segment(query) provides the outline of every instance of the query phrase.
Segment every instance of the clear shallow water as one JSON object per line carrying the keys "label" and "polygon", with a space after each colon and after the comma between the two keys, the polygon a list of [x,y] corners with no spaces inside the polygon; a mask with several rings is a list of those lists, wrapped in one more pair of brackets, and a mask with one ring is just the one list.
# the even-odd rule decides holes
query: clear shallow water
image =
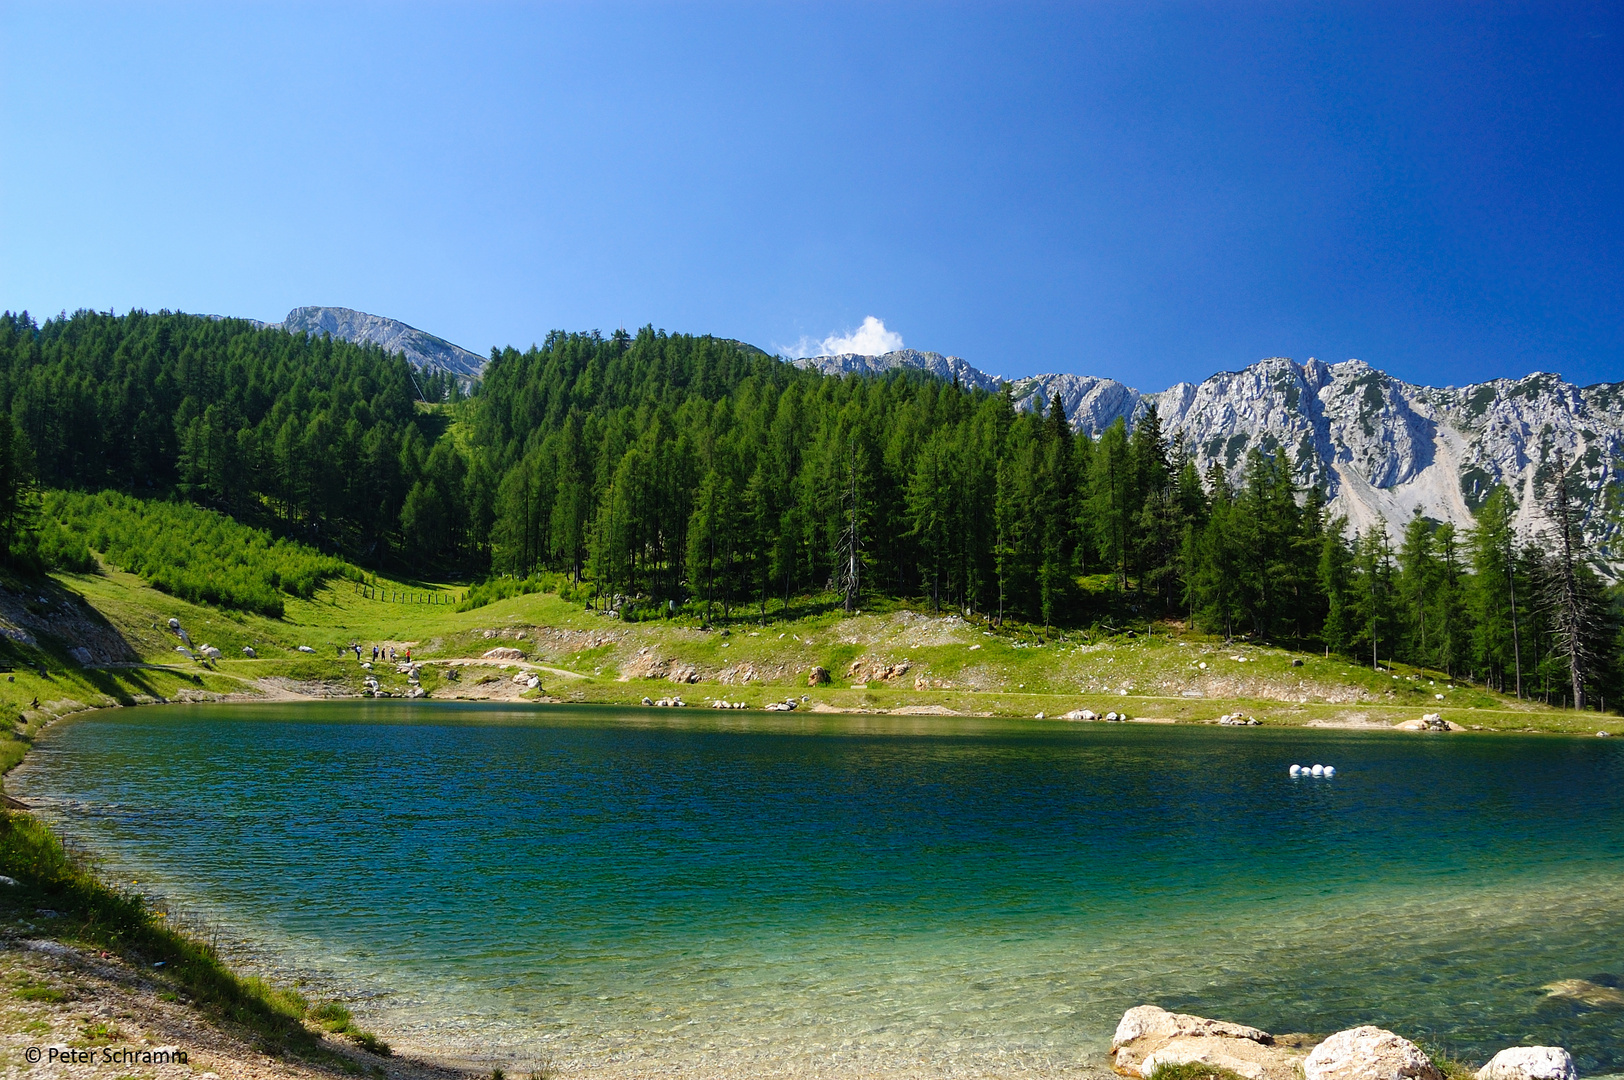
{"label": "clear shallow water", "polygon": [[[1602,739],[1055,724],[934,718],[705,715],[602,708],[343,704],[150,708],[95,714],[52,729],[10,783],[110,865],[302,968],[324,971],[373,999],[373,1017],[411,1043],[632,1072],[670,1066],[741,1072],[1049,1073],[1098,1062],[1121,1010],[1145,1000],[1285,1031],[1325,1032],[1373,1021],[1479,1060],[1516,1041],[1565,1044],[1588,1074],[1624,1068],[1624,1015],[1549,1000],[1539,987],[1556,979],[1624,975],[1624,747]],[[1333,781],[1291,780],[1288,764],[1335,763]]]}

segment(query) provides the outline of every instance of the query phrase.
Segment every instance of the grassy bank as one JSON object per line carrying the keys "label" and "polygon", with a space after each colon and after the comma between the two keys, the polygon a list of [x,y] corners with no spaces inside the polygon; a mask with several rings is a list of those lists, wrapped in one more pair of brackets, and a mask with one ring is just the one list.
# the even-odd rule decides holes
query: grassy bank
{"label": "grassy bank", "polygon": [[[385,1043],[357,1027],[341,1002],[311,1002],[298,993],[231,972],[210,945],[170,926],[170,913],[154,908],[140,894],[105,883],[84,860],[71,855],[43,823],[18,810],[0,810],[0,937],[8,941],[47,940],[138,973],[141,984],[156,984],[160,1000],[183,1003],[258,1053],[310,1062],[324,1074],[373,1072],[390,1051]],[[112,572],[47,578],[0,576],[0,690],[0,771],[8,771],[22,761],[40,730],[58,717],[91,708],[165,701],[205,700],[244,690],[244,681],[210,665],[172,661],[173,649],[151,637],[154,605],[176,602],[133,576]],[[72,1007],[77,985],[22,978],[11,995],[31,1007]],[[96,1047],[118,1041],[118,1026],[100,1022],[75,1026],[69,1045]],[[181,602],[188,614],[202,621],[232,621],[220,612]],[[47,1034],[44,1020],[6,1013],[7,1018]],[[106,663],[84,663],[86,649],[120,658]],[[97,608],[97,599],[112,601],[112,614]],[[148,618],[146,638],[139,635],[138,618]]]}
{"label": "grassy bank", "polygon": [[[263,1054],[302,1058],[352,1074],[367,1070],[354,1056],[337,1051],[317,1033],[322,1030],[349,1037],[357,1047],[374,1056],[388,1056],[388,1045],[354,1026],[342,1005],[330,1002],[313,1004],[296,992],[232,973],[212,947],[168,926],[167,913],[153,910],[140,895],[107,885],[80,860],[71,857],[48,829],[26,813],[10,811],[0,814],[0,870],[11,882],[0,882],[0,924],[20,935],[63,943],[89,953],[118,958],[161,987],[160,996],[189,1003],[216,1024],[244,1036]],[[25,986],[13,992],[20,1000],[59,1003],[69,992],[47,986]],[[85,1046],[107,1038],[110,1031],[85,1031]]]}
{"label": "grassy bank", "polygon": [[[430,697],[626,703],[680,696],[692,707],[720,699],[756,708],[793,696],[804,709],[1057,718],[1075,710],[1127,713],[1133,719],[1205,724],[1234,713],[1274,725],[1394,726],[1432,712],[1467,729],[1624,734],[1619,718],[1520,701],[1435,672],[1398,665],[1378,671],[1343,658],[1209,638],[1174,626],[1127,631],[1051,633],[893,606],[851,616],[809,604],[794,613],[707,627],[691,616],[626,622],[544,592],[508,596],[468,611],[456,609],[461,587],[387,580],[368,590],[345,578],[331,581],[307,597],[285,596],[282,617],[197,604],[156,590],[140,578],[105,566],[97,573],[55,575],[39,588],[53,590],[50,611],[73,611],[98,624],[126,658],[122,663],[80,664],[73,659],[71,633],[29,652],[0,687],[0,709],[11,708],[20,722],[0,745],[0,761],[15,761],[42,720],[78,708],[149,701],[289,694],[344,697],[368,692],[368,678],[397,697],[420,689]],[[411,676],[384,662],[367,668],[347,646],[359,644],[368,663],[375,644],[421,662]],[[173,617],[195,645],[218,648],[219,659],[199,660],[176,651],[182,640],[168,625]],[[513,683],[514,674],[539,677],[537,690]]]}

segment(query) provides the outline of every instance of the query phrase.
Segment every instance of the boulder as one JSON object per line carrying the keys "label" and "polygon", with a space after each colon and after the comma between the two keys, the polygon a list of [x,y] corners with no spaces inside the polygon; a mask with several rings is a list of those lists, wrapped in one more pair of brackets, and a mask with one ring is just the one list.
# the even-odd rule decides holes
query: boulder
{"label": "boulder", "polygon": [[1218,1036],[1243,1039],[1264,1044],[1272,1042],[1272,1035],[1254,1027],[1185,1014],[1173,1013],[1153,1005],[1142,1005],[1127,1010],[1119,1022],[1111,1043],[1113,1051],[1130,1042],[1148,1037],[1197,1036]]}
{"label": "boulder", "polygon": [[222,653],[220,649],[211,645],[204,644],[199,651],[202,655],[208,658],[217,660],[222,657]]}
{"label": "boulder", "polygon": [[301,645],[297,647],[297,651],[308,654],[313,654],[315,650],[313,648],[306,645]]}
{"label": "boulder", "polygon": [[181,626],[178,618],[172,617],[168,619],[168,626],[173,631],[179,631]]}
{"label": "boulder", "polygon": [[1309,1053],[1302,1066],[1305,1080],[1443,1080],[1442,1074],[1415,1044],[1390,1031],[1369,1024],[1336,1033],[1324,1040]]}
{"label": "boulder", "polygon": [[1477,1080],[1577,1080],[1578,1075],[1573,1059],[1563,1047],[1532,1046],[1528,1047],[1513,1047],[1502,1050],[1477,1072]]}
{"label": "boulder", "polygon": [[522,660],[525,656],[519,649],[510,647],[495,647],[482,654],[482,659],[511,660]]}
{"label": "boulder", "polygon": [[811,669],[808,678],[807,686],[816,686],[827,684],[830,680],[830,674],[827,669],[820,666],[816,666]]}
{"label": "boulder", "polygon": [[1398,729],[1403,730],[1430,731],[1446,731],[1453,732],[1467,730],[1463,726],[1457,723],[1443,719],[1438,713],[1428,713],[1417,719],[1403,722],[1394,726]]}
{"label": "boulder", "polygon": [[1585,979],[1563,979],[1542,987],[1549,997],[1574,1001],[1592,1008],[1624,1008],[1624,990]]}
{"label": "boulder", "polygon": [[699,682],[699,673],[696,667],[687,664],[673,663],[670,668],[666,678],[670,681],[681,684],[690,684]]}
{"label": "boulder", "polygon": [[[246,658],[257,658],[257,651],[251,646],[244,646],[242,651]],[[370,668],[370,664],[366,666]]]}
{"label": "boulder", "polygon": [[1231,1071],[1250,1080],[1297,1080],[1302,1050],[1275,1045],[1272,1035],[1254,1027],[1185,1014],[1172,1013],[1148,1004],[1130,1009],[1123,1015],[1112,1041],[1113,1068],[1127,1076],[1150,1077],[1159,1066],[1197,1063]]}

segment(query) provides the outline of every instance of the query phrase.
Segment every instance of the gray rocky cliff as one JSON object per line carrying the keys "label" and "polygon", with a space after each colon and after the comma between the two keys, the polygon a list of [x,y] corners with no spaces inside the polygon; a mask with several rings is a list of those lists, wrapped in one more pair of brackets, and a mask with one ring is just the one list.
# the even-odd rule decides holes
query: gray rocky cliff
{"label": "gray rocky cliff", "polygon": [[330,335],[336,340],[376,344],[388,352],[403,354],[419,370],[448,372],[466,379],[477,378],[485,361],[483,357],[433,335],[398,321],[346,308],[309,306],[294,308],[282,323],[273,325],[286,331]]}
{"label": "gray rocky cliff", "polygon": [[[1557,449],[1576,470],[1590,496],[1584,523],[1591,552],[1615,576],[1624,563],[1624,382],[1578,387],[1548,373],[1442,389],[1406,383],[1356,359],[1337,364],[1273,357],[1233,372],[1220,372],[1198,384],[1182,383],[1158,393],[1143,393],[1117,381],[1069,374],[1037,374],[1008,384],[1017,408],[1044,409],[1057,393],[1074,428],[1096,436],[1119,418],[1131,426],[1154,406],[1168,435],[1182,434],[1203,473],[1218,462],[1234,484],[1241,482],[1249,450],[1288,455],[1302,483],[1323,485],[1334,514],[1346,516],[1353,530],[1384,526],[1395,535],[1418,509],[1425,516],[1469,528],[1473,513],[1498,484],[1510,488],[1519,503],[1518,530],[1525,538],[1536,539],[1549,527],[1543,509]],[[959,358],[904,350],[877,357],[820,357],[796,362],[813,370],[872,373],[912,366],[977,388],[998,389],[1003,383]]]}
{"label": "gray rocky cliff", "polygon": [[851,374],[878,375],[901,369],[921,370],[950,382],[955,378],[966,388],[996,391],[1003,381],[979,370],[960,358],[937,353],[903,349],[876,356],[841,354],[793,360],[796,366],[833,375]]}

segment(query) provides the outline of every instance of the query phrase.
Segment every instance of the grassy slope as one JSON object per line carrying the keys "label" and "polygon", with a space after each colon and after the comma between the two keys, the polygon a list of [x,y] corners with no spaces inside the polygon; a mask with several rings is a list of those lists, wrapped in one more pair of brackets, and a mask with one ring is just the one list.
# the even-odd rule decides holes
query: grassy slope
{"label": "grassy slope", "polygon": [[[720,697],[757,707],[790,695],[807,695],[814,707],[875,710],[944,708],[956,712],[1014,716],[1057,715],[1073,709],[1124,710],[1136,718],[1205,722],[1236,711],[1269,723],[1406,721],[1432,711],[1465,726],[1490,729],[1624,732],[1618,719],[1532,705],[1401,665],[1383,674],[1344,660],[1250,645],[1230,645],[1193,635],[1072,635],[1045,643],[1029,632],[994,632],[979,623],[897,609],[845,617],[832,611],[758,625],[736,622],[728,633],[700,629],[690,618],[634,624],[591,613],[550,593],[517,597],[464,613],[449,606],[369,601],[341,581],[307,601],[289,598],[283,620],[192,605],[155,591],[131,575],[110,571],[93,575],[58,575],[56,581],[93,605],[143,659],[164,669],[80,671],[68,660],[46,680],[20,671],[15,683],[0,683],[0,702],[70,699],[88,704],[191,693],[251,691],[259,678],[322,685],[327,692],[360,692],[365,674],[351,653],[338,660],[336,647],[358,640],[368,652],[372,643],[410,644],[431,698],[467,695],[481,681],[508,680],[496,665],[457,665],[461,680],[447,681],[448,660],[476,659],[494,645],[518,647],[541,676],[544,694],[567,700],[625,702],[680,694],[692,706]],[[197,644],[212,643],[226,655],[208,668],[178,655],[166,620],[178,617]],[[645,672],[664,672],[660,660],[695,666],[701,682],[680,686]],[[375,672],[386,689],[403,692],[406,677],[381,664]],[[816,665],[831,672],[832,684],[809,688],[806,674]],[[885,680],[870,669],[907,662],[907,672]],[[253,645],[260,659],[243,658],[242,646]]]}

